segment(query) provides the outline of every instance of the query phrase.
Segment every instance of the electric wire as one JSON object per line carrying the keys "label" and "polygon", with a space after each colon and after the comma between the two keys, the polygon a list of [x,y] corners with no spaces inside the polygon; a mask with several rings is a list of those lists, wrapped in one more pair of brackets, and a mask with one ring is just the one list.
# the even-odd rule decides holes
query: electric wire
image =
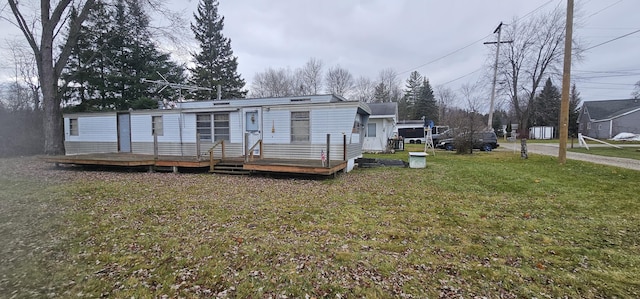
{"label": "electric wire", "polygon": [[[479,43],[480,42],[493,35],[493,33],[491,33],[462,47],[449,53],[432,60],[420,65],[406,70],[398,73],[398,75],[404,74],[415,70],[431,64],[448,57]],[[517,19],[513,22],[514,24],[528,17],[537,11],[541,9],[551,3],[558,0],[549,0],[521,17]]]}

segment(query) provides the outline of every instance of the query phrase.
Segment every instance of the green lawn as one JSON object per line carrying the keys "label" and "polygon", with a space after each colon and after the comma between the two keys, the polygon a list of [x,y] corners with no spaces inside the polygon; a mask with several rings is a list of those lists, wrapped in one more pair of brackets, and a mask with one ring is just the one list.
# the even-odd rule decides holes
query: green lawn
{"label": "green lawn", "polygon": [[[406,297],[507,297],[633,298],[640,296],[640,201],[640,172],[574,161],[560,167],[555,158],[533,155],[526,161],[509,152],[493,152],[462,156],[440,150],[427,157],[427,169],[389,168],[360,169],[330,180],[285,179],[219,175],[58,170],[31,158],[0,160],[0,293],[18,298],[55,296],[68,297],[158,298],[227,296],[240,298],[293,297],[367,298]],[[377,157],[408,159],[406,151]]]}
{"label": "green lawn", "polygon": [[612,147],[590,147],[588,151],[586,148],[577,148],[569,149],[569,151],[573,152],[589,154],[605,156],[625,158],[634,159],[640,160],[640,147],[624,147],[620,149]]}

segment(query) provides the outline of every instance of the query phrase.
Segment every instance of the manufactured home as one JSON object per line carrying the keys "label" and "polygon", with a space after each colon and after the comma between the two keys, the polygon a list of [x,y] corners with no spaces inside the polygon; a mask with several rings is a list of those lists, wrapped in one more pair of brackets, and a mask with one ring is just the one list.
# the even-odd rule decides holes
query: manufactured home
{"label": "manufactured home", "polygon": [[[361,157],[366,127],[372,110],[364,103],[349,101],[337,95],[314,95],[310,96],[202,101],[177,103],[168,109],[86,113],[70,113],[64,115],[65,148],[66,156],[103,153],[123,153],[172,157],[195,157],[199,160],[246,157],[251,156],[258,160],[282,161],[295,160],[298,164],[319,165],[324,164],[325,160],[342,162],[335,169],[347,171],[352,169],[356,158]],[[245,165],[245,169],[259,170],[257,166]]]}

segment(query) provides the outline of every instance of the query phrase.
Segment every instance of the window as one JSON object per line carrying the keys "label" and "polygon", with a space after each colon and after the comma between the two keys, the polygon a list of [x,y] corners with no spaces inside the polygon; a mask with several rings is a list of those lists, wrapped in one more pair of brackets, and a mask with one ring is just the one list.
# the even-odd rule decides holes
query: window
{"label": "window", "polygon": [[74,136],[78,136],[79,135],[78,120],[79,119],[69,119],[69,127],[70,135]]}
{"label": "window", "polygon": [[291,142],[310,142],[310,130],[309,111],[303,112],[291,112]]}
{"label": "window", "polygon": [[163,136],[163,120],[162,116],[152,116],[152,132],[151,130],[152,135],[159,136]]}
{"label": "window", "polygon": [[211,118],[211,114],[196,114],[196,131],[202,141],[211,141],[212,135],[211,126],[212,128]]}
{"label": "window", "polygon": [[229,113],[214,113],[214,141],[225,140],[230,140],[230,132],[229,117]]}
{"label": "window", "polygon": [[367,126],[367,136],[370,137],[376,137],[376,123],[369,123]]}

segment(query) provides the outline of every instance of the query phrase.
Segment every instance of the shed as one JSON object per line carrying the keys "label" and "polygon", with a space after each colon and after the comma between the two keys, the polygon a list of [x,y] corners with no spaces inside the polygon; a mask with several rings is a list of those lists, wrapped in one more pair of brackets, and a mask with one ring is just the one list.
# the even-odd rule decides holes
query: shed
{"label": "shed", "polygon": [[163,109],[85,113],[69,113],[64,115],[64,126],[66,155],[105,153],[123,153],[174,156],[208,157],[210,152],[217,157],[245,157],[249,155],[267,159],[297,160],[318,163],[324,158],[345,161],[345,172],[352,169],[356,158],[361,156],[365,130],[371,111],[366,104],[347,100],[337,95],[315,95],[306,96],[187,102],[177,103],[174,109]]}
{"label": "shed", "polygon": [[368,152],[382,152],[388,150],[388,141],[397,134],[396,126],[398,110],[396,102],[388,102],[386,103],[370,103],[368,104],[371,110],[371,114],[366,128],[363,146],[363,151]]}
{"label": "shed", "polygon": [[585,101],[581,107],[578,119],[578,128],[579,132],[586,136],[594,138],[604,138],[608,139],[622,132],[640,134],[640,99],[626,99],[624,100]]}

